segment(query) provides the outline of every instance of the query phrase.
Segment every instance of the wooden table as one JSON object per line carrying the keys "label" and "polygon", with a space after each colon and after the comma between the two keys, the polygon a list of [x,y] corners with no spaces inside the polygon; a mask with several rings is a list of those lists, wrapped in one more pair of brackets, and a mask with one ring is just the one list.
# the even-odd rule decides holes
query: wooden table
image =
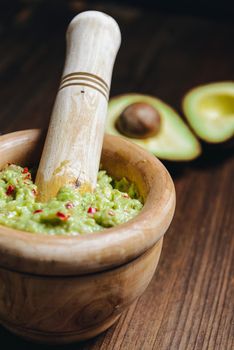
{"label": "wooden table", "polygon": [[[101,350],[128,350],[205,349],[230,350],[234,348],[233,323],[233,247],[234,217],[233,213],[234,185],[234,161],[231,157],[231,149],[214,149],[204,146],[204,155],[195,162],[184,164],[167,164],[174,178],[177,194],[177,208],[173,222],[165,237],[164,246],[159,266],[150,285],[142,297],[133,304],[116,325],[100,336],[84,343],[67,346],[66,349]],[[96,5],[96,9],[105,10],[117,19],[122,29],[123,43],[116,63],[112,87],[112,95],[134,91],[158,96],[179,110],[183,94],[190,88],[198,84],[221,80],[234,80],[234,25],[230,22],[152,12],[144,12],[136,8],[105,5]],[[46,126],[61,75],[65,48],[64,33],[68,20],[75,14],[64,5],[63,11],[55,10],[53,26],[48,19],[50,15],[43,9],[36,9],[35,13],[20,12],[14,16],[9,26],[1,29],[0,52],[0,104],[0,129],[2,133],[28,128]],[[48,348],[38,345],[32,345],[12,335],[1,328],[1,343],[7,343],[10,349],[44,349]]]}

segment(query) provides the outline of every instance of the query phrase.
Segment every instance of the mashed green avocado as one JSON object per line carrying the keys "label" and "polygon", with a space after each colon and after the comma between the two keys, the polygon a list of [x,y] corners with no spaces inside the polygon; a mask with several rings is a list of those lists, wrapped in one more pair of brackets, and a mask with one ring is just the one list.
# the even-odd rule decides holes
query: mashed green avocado
{"label": "mashed green avocado", "polygon": [[99,171],[96,189],[93,193],[80,193],[71,186],[65,186],[61,188],[56,197],[46,203],[37,202],[37,188],[31,178],[31,173],[25,168],[12,164],[5,167],[0,173],[0,224],[26,231],[51,234],[67,234],[74,235],[102,230],[104,228],[112,227],[125,222],[136,216],[143,206],[141,201],[135,184],[130,183],[125,177],[118,181],[114,180],[103,171]]}

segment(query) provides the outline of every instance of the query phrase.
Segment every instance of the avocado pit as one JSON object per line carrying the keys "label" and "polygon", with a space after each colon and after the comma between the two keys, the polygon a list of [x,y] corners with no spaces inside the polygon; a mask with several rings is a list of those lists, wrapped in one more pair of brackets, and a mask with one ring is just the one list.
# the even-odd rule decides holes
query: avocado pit
{"label": "avocado pit", "polygon": [[140,102],[131,104],[124,109],[116,121],[115,125],[118,131],[122,134],[128,137],[133,138],[143,139],[148,138],[154,136],[159,132],[161,125],[161,118],[159,112],[152,106],[146,103]]}

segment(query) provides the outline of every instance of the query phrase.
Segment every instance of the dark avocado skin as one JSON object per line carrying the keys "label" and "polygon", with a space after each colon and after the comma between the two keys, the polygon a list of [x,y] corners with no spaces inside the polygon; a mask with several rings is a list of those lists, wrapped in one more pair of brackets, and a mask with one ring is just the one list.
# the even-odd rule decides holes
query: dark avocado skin
{"label": "dark avocado skin", "polygon": [[234,151],[234,137],[231,137],[233,138],[227,140],[223,142],[217,143],[207,143],[203,141],[201,143],[203,146],[204,151],[209,152],[211,152],[219,150],[219,149],[224,150],[230,150]]}
{"label": "dark avocado skin", "polygon": [[224,163],[233,157],[234,147],[234,137],[233,139],[220,144],[210,144],[202,142],[201,141],[203,152],[199,157],[189,162],[185,161],[180,161],[180,162],[165,160],[161,160],[174,179],[180,178],[186,175],[190,168],[201,169],[210,169],[218,167],[223,163]]}

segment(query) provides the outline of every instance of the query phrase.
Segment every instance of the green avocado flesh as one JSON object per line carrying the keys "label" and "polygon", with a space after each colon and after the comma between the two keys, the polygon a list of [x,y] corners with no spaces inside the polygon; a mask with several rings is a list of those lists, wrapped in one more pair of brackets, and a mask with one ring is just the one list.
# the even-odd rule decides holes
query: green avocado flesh
{"label": "green avocado flesh", "polygon": [[176,112],[169,106],[160,100],[150,96],[138,94],[126,94],[111,99],[109,105],[106,132],[115,135],[119,135],[123,136],[116,128],[116,121],[126,107],[134,103],[142,102],[151,105],[159,112],[161,120],[160,131],[154,136],[149,137],[146,139],[128,139],[133,142],[134,142],[163,160],[185,161],[193,159],[199,156],[201,152],[201,147],[199,142]]}
{"label": "green avocado flesh", "polygon": [[220,83],[214,83],[201,86],[193,89],[187,94],[185,96],[183,103],[183,107],[184,113],[190,125],[198,136],[205,141],[215,143],[223,142],[233,137],[234,133],[234,82],[222,82]]}
{"label": "green avocado flesh", "polygon": [[56,197],[45,203],[36,202],[37,188],[31,179],[31,173],[25,168],[12,164],[0,171],[0,224],[21,230],[30,232],[45,233],[52,235],[58,235],[62,234],[71,235],[75,235],[97,231],[124,223],[138,214],[143,205],[139,195],[135,184],[130,182],[125,178],[118,180],[114,180],[103,171],[99,171],[97,186],[93,193],[81,193],[72,186],[65,186],[61,188]]}

